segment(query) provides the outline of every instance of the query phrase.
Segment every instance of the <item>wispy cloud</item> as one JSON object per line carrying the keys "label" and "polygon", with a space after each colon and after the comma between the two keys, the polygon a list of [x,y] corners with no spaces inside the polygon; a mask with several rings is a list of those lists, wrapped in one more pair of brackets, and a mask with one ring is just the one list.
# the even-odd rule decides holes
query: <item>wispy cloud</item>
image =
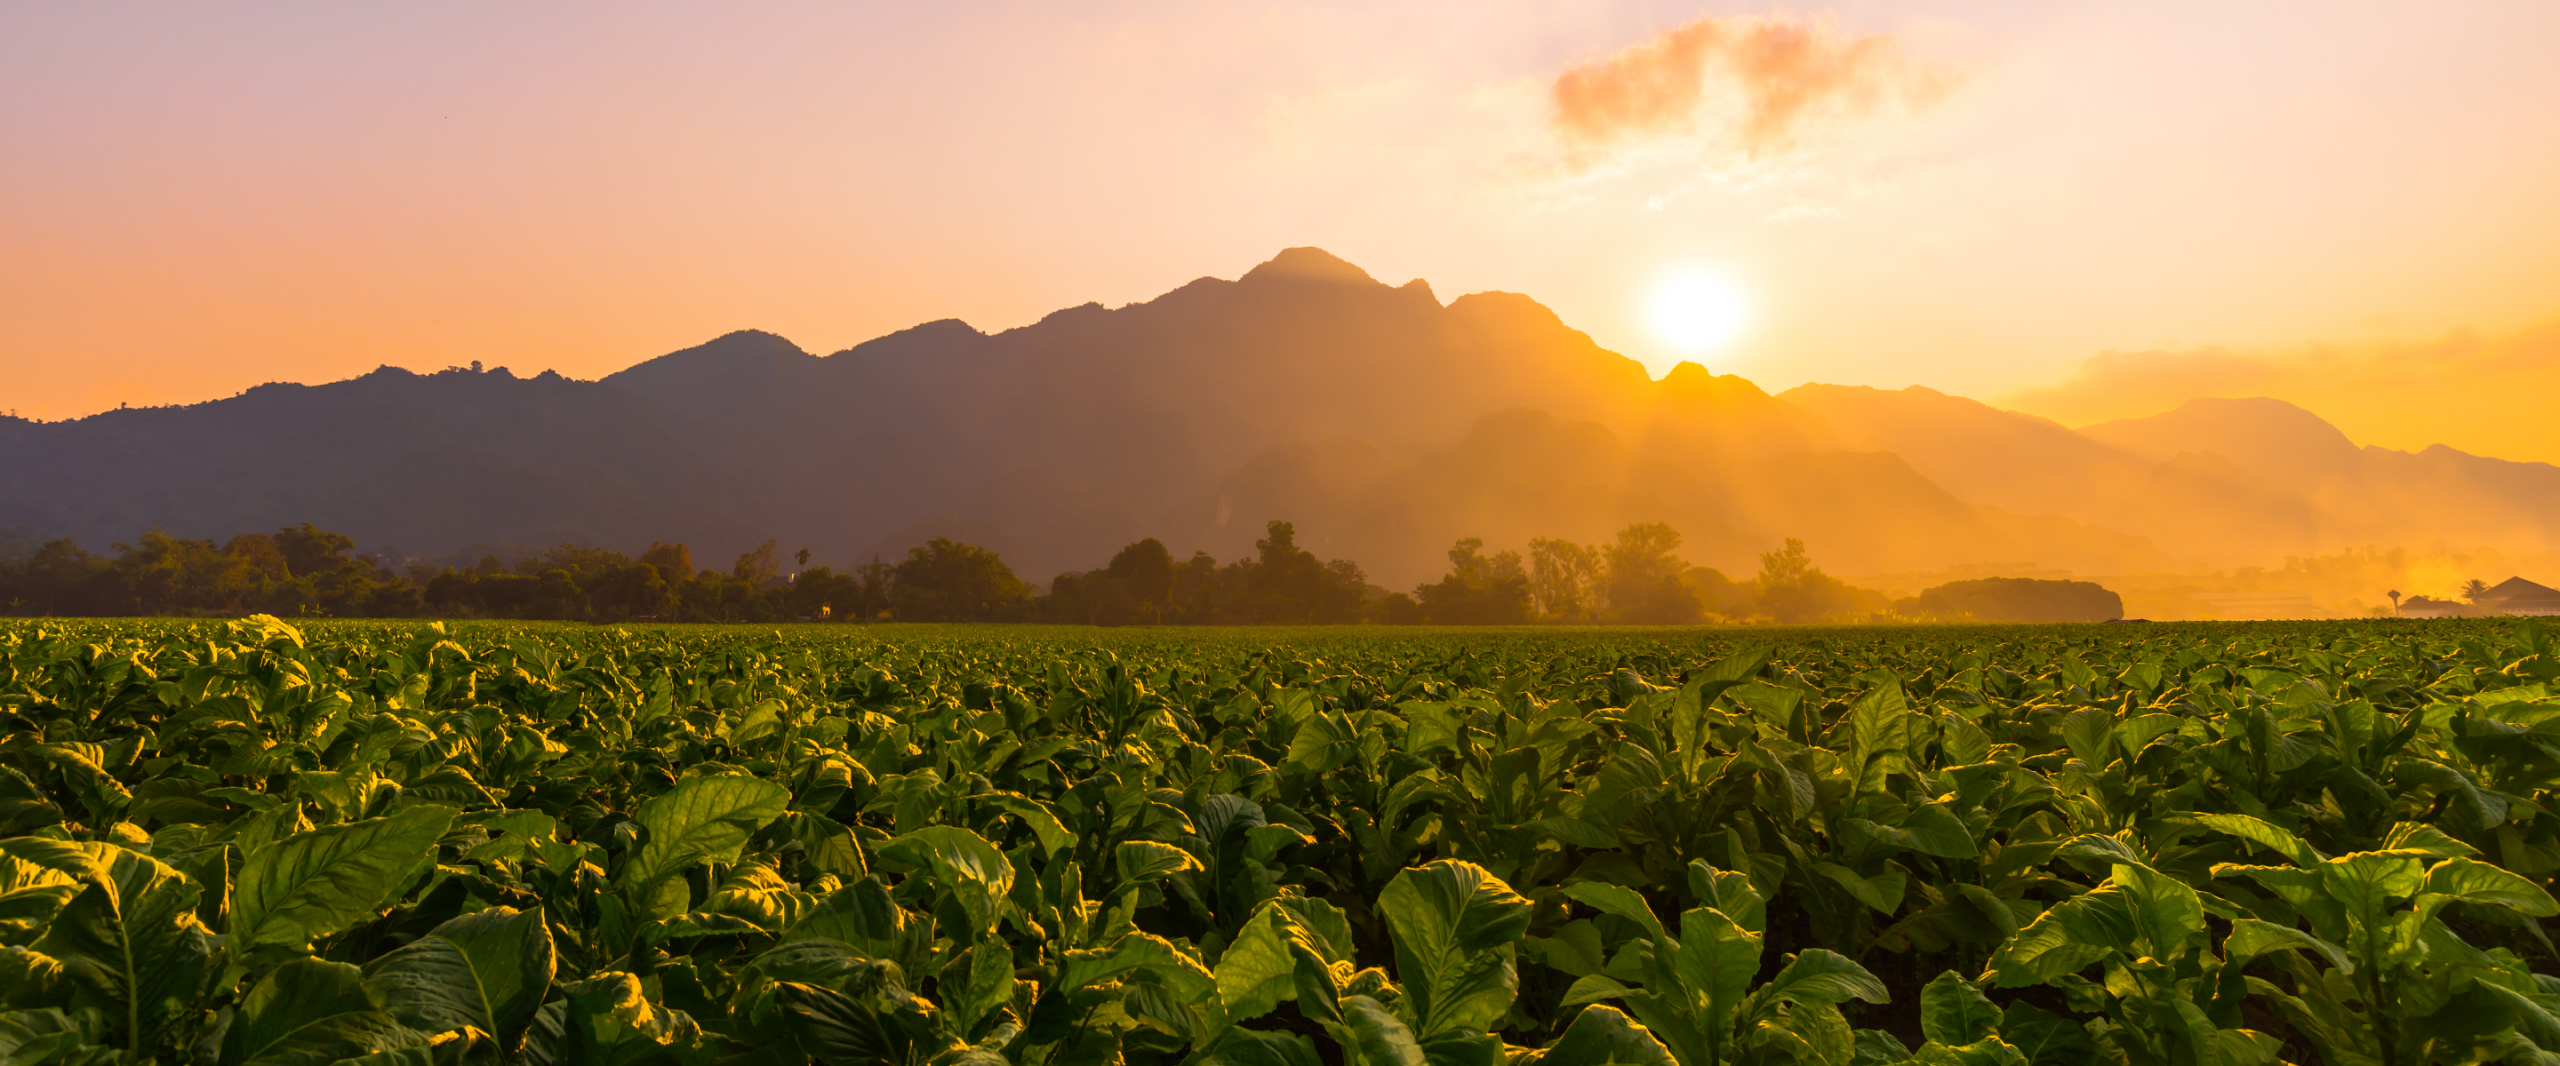
{"label": "wispy cloud", "polygon": [[1716,153],[1750,161],[1810,146],[1837,128],[1888,110],[1917,111],[1940,99],[1956,82],[1952,71],[1911,59],[1893,34],[1844,35],[1828,17],[1809,18],[1780,13],[1755,16],[1707,16],[1663,32],[1608,57],[1567,70],[1552,85],[1552,124],[1584,164],[1593,163],[1621,148],[1670,140],[1697,141]]}

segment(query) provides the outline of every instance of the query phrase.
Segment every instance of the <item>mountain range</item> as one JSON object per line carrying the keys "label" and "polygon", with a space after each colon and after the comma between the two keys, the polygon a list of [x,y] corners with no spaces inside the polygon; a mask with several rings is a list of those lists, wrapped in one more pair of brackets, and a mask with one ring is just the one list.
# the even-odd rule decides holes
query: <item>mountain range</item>
{"label": "mountain range", "polygon": [[654,540],[691,542],[700,561],[724,559],[771,537],[841,567],[941,535],[994,547],[1029,578],[1092,567],[1141,536],[1226,558],[1249,551],[1267,519],[1288,518],[1318,555],[1353,559],[1389,588],[1435,578],[1457,537],[1517,548],[1534,536],[1597,542],[1630,522],[1665,521],[1682,531],[1689,560],[1744,574],[1785,537],[1803,538],[1824,567],[1848,574],[2000,567],[2115,573],[2256,564],[2362,546],[2548,552],[2560,547],[2560,467],[2479,457],[2439,446],[2413,453],[2358,446],[2312,413],[2276,400],[2195,400],[2162,415],[2076,428],[1929,390],[1808,385],[1772,395],[1744,379],[1684,363],[1659,380],[1518,293],[1480,292],[1443,303],[1422,280],[1392,287],[1318,248],[1290,248],[1233,281],[1205,277],[1142,304],[1074,307],[1002,333],[939,320],[818,357],[773,334],[745,330],[590,381],[457,368],[423,375],[389,366],[341,383],[261,385],[233,398],[45,423],[0,418],[0,522],[97,546],[151,529],[210,538],[306,521],[421,558],[570,541],[636,550]]}

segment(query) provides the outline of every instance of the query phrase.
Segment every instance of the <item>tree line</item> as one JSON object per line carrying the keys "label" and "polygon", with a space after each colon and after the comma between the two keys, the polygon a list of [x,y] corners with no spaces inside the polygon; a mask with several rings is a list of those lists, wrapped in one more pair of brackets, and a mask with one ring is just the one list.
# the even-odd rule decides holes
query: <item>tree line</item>
{"label": "tree line", "polygon": [[177,538],[155,531],[102,556],[59,538],[0,564],[0,609],[16,615],[437,617],[619,621],[994,621],[1099,624],[1663,624],[1864,619],[1894,606],[1882,593],[1850,586],[1816,567],[1801,540],[1762,555],[1759,574],[1741,581],[1678,557],[1682,536],[1666,523],[1634,523],[1603,544],[1533,539],[1526,555],[1508,550],[1488,554],[1478,537],[1456,541],[1444,576],[1404,593],[1373,585],[1353,560],[1322,559],[1299,545],[1294,524],[1274,519],[1252,554],[1222,562],[1201,551],[1179,560],[1155,537],[1132,542],[1097,569],[1060,574],[1044,588],[1023,579],[992,549],[934,537],[893,562],[877,559],[840,574],[797,551],[791,572],[771,540],[724,569],[698,568],[685,543],[654,543],[634,557],[611,549],[563,544],[510,562],[490,554],[471,566],[422,567],[355,551],[352,538],[306,524],[218,541]]}

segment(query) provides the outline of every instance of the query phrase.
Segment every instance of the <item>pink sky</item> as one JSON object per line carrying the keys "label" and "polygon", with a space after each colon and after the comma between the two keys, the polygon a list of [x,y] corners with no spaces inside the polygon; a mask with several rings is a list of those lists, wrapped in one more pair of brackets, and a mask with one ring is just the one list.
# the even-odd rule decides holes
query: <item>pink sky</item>
{"label": "pink sky", "polygon": [[[933,318],[1008,328],[1065,305],[1140,301],[1205,273],[1233,277],[1283,246],[1319,244],[1393,282],[1425,276],[1443,297],[1490,288],[1530,293],[1609,346],[1662,369],[1687,356],[1776,388],[1813,380],[2001,396],[2067,379],[2099,353],[2431,344],[2450,334],[2526,335],[2560,317],[2559,7],[2552,5],[1856,3],[1812,10],[1670,3],[519,5],[9,5],[0,13],[0,407],[38,418],[223,396],[267,380],[336,380],[387,363],[425,369],[473,361],[591,378],[737,328],[767,328],[823,352]],[[1646,295],[1682,272],[1723,278],[1748,315],[1728,349],[1684,353],[1647,328]],[[2460,418],[2391,427],[2387,405],[2358,439],[2403,432],[2464,443]],[[2553,436],[2477,446],[2523,458],[2560,458]]]}

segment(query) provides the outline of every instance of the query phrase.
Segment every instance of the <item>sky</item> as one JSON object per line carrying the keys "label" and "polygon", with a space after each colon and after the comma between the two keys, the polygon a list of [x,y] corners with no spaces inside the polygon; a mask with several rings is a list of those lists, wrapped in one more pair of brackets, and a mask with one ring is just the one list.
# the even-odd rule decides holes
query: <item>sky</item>
{"label": "sky", "polygon": [[[940,317],[1005,329],[1073,304],[1143,301],[1199,276],[1234,277],[1285,246],[1320,245],[1392,283],[1425,277],[1443,298],[1492,288],[1526,293],[1658,373],[1685,358],[1779,389],[1805,382],[1934,387],[2082,425],[2236,390],[2295,398],[2365,442],[2560,462],[2560,426],[2516,394],[2560,378],[2560,67],[2560,4],[1902,2],[1783,7],[1658,2],[1357,3],[0,5],[0,408],[40,419],[225,396],[266,381],[335,381],[386,363],[424,370],[473,362],[592,378],[739,328],[767,328],[820,353]],[[2494,385],[2499,418],[2469,402]]]}

